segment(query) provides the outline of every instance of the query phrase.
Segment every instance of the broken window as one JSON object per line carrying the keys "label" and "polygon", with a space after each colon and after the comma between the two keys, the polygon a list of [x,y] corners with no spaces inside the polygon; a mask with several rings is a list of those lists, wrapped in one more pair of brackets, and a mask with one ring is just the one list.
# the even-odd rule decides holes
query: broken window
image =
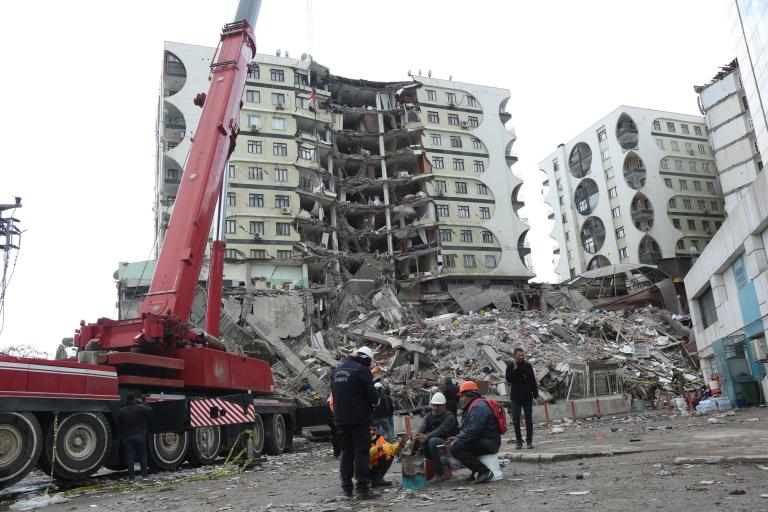
{"label": "broken window", "polygon": [[436,101],[437,96],[437,92],[434,90],[426,90],[427,96],[427,100],[430,101]]}
{"label": "broken window", "polygon": [[236,193],[231,192],[227,192],[227,205],[230,206],[236,206]]}
{"label": "broken window", "polygon": [[261,141],[249,140],[247,143],[247,149],[248,153],[257,154],[261,154],[262,152],[262,143]]}
{"label": "broken window", "polygon": [[460,238],[461,242],[471,243],[473,241],[472,238],[472,231],[470,230],[461,230],[460,233]]}
{"label": "broken window", "polygon": [[432,134],[431,133],[430,138],[431,145],[436,146],[440,146],[441,144],[441,136],[438,134]]}
{"label": "broken window", "polygon": [[472,268],[476,267],[475,255],[464,255],[463,258],[464,263],[464,267],[468,268]]}
{"label": "broken window", "polygon": [[488,231],[483,231],[482,234],[482,241],[485,243],[493,243],[493,236],[492,232]]}
{"label": "broken window", "polygon": [[486,185],[478,183],[477,186],[477,194],[480,195],[488,195],[488,190]]}
{"label": "broken window", "polygon": [[445,267],[453,267],[457,266],[455,261],[456,255],[454,254],[445,254],[444,256],[443,254],[444,263]]}
{"label": "broken window", "polygon": [[485,266],[488,268],[495,268],[497,265],[496,260],[496,256],[494,255],[485,255]]}
{"label": "broken window", "polygon": [[491,218],[490,209],[489,207],[480,207],[479,209],[480,217],[483,219],[489,219]]}
{"label": "broken window", "polygon": [[280,260],[288,260],[292,259],[292,251],[290,250],[278,250],[277,253],[277,259]]}
{"label": "broken window", "polygon": [[459,118],[458,114],[448,114],[447,119],[448,117],[448,124],[450,125],[454,125],[458,126],[460,124],[459,122]]}
{"label": "broken window", "polygon": [[285,105],[285,95],[280,93],[271,93],[271,101],[272,105],[277,106],[281,106],[281,107]]}
{"label": "broken window", "polygon": [[458,217],[463,218],[469,218],[469,206],[465,206],[459,205],[458,208]]}
{"label": "broken window", "polygon": [[471,95],[467,95],[466,97],[468,106],[472,107],[476,107],[478,104],[477,100],[472,96]]}
{"label": "broken window", "polygon": [[263,207],[264,205],[263,194],[249,194],[249,207]]}
{"label": "broken window", "polygon": [[277,168],[279,169],[275,169],[275,180],[279,182],[284,182],[288,180],[288,169],[281,169]]}
{"label": "broken window", "polygon": [[434,184],[435,188],[435,191],[439,193],[443,193],[447,191],[447,182],[443,180],[435,180]]}
{"label": "broken window", "polygon": [[461,194],[467,194],[467,186],[466,182],[456,182],[455,185],[456,193]]}
{"label": "broken window", "polygon": [[230,164],[228,167],[228,177],[231,178],[235,178],[236,176],[236,166]]}
{"label": "broken window", "polygon": [[272,126],[273,130],[277,130],[284,131],[286,128],[285,118],[277,117],[273,117],[272,120]]}
{"label": "broken window", "polygon": [[237,225],[235,220],[226,220],[225,223],[225,233],[231,234],[236,233],[236,229]]}
{"label": "broken window", "polygon": [[247,90],[246,93],[246,100],[249,102],[255,103],[259,103],[260,101],[260,91],[254,90]]}
{"label": "broken window", "polygon": [[452,231],[449,229],[439,229],[439,237],[440,241],[452,241]]}
{"label": "broken window", "polygon": [[459,170],[463,171],[465,169],[464,166],[464,160],[460,158],[454,158],[452,159],[453,165],[453,169],[455,170]]}
{"label": "broken window", "polygon": [[448,217],[450,216],[449,207],[448,205],[436,205],[436,210],[438,217],[439,218],[444,217]]}
{"label": "broken window", "polygon": [[260,79],[260,70],[259,66],[255,64],[251,64],[248,73],[248,78],[255,79]]}
{"label": "broken window", "polygon": [[468,116],[467,121],[468,126],[473,127],[478,127],[479,125],[479,118],[475,116]]}
{"label": "broken window", "polygon": [[252,236],[257,234],[262,235],[264,234],[264,222],[262,221],[250,221],[249,226],[249,232]]}
{"label": "broken window", "polygon": [[266,259],[266,251],[262,249],[251,249],[250,252],[250,257],[254,259]]}
{"label": "broken window", "polygon": [[259,167],[249,167],[248,172],[248,179],[251,180],[263,180],[263,169]]}
{"label": "broken window", "polygon": [[270,68],[270,78],[273,82],[274,81],[284,82],[284,70],[280,69],[276,69],[272,68],[271,70]]}
{"label": "broken window", "polygon": [[278,156],[287,156],[287,144],[285,143],[273,143],[273,155]]}
{"label": "broken window", "polygon": [[461,148],[462,146],[462,141],[460,137],[456,136],[451,136],[450,139],[451,147],[457,148]]}
{"label": "broken window", "polygon": [[474,171],[477,172],[483,172],[485,171],[484,162],[481,160],[474,160]]}
{"label": "broken window", "polygon": [[439,113],[435,111],[428,111],[428,117],[427,115],[428,122],[433,123],[439,123]]}
{"label": "broken window", "polygon": [[276,195],[275,198],[275,207],[278,208],[286,208],[290,207],[290,200],[289,196],[283,195]]}
{"label": "broken window", "polygon": [[449,105],[455,105],[456,103],[456,94],[452,92],[446,92],[446,100]]}
{"label": "broken window", "polygon": [[483,149],[483,145],[482,143],[479,139],[475,138],[472,139],[473,148],[476,149],[481,150]]}
{"label": "broken window", "polygon": [[432,164],[435,169],[443,169],[444,167],[444,161],[443,157],[432,156]]}

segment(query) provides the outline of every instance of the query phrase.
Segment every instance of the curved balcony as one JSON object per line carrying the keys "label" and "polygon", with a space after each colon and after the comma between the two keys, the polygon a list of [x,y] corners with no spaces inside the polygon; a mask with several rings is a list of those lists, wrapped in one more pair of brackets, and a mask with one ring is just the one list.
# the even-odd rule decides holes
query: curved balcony
{"label": "curved balcony", "polygon": [[594,254],[598,252],[604,243],[606,234],[605,227],[602,221],[599,217],[589,217],[583,224],[580,231],[581,242],[584,249],[589,253]]}
{"label": "curved balcony", "polygon": [[637,149],[638,145],[638,130],[636,124],[632,118],[625,113],[622,113],[618,120],[616,128],[616,137],[623,150]]}
{"label": "curved balcony", "polygon": [[600,255],[596,255],[591,259],[587,265],[587,270],[594,270],[603,267],[609,266],[610,262],[606,256]]}
{"label": "curved balcony", "polygon": [[599,200],[599,191],[598,186],[595,181],[589,178],[587,178],[579,183],[574,193],[574,200],[576,207],[580,214],[585,215],[590,215],[595,209]]}
{"label": "curved balcony", "polygon": [[644,187],[646,182],[646,168],[641,158],[637,154],[630,150],[626,157],[623,166],[623,175],[625,180],[629,187],[635,190],[638,190]]}
{"label": "curved balcony", "polygon": [[638,248],[639,261],[644,264],[655,265],[661,257],[661,251],[659,246],[653,237],[646,235],[641,239]]}
{"label": "curved balcony", "polygon": [[186,133],[186,123],[182,112],[174,105],[164,100],[163,107],[163,132],[164,150],[167,151],[174,148],[180,144],[184,138]]}
{"label": "curved balcony", "polygon": [[581,178],[589,174],[592,160],[592,152],[590,146],[583,142],[579,142],[572,150],[569,157],[569,168],[572,175],[577,178]]}
{"label": "curved balcony", "polygon": [[164,97],[169,97],[175,94],[182,89],[186,82],[187,76],[186,69],[182,61],[174,54],[166,50],[164,57],[163,80],[162,88]]}
{"label": "curved balcony", "polygon": [[654,217],[654,212],[653,207],[647,196],[640,192],[637,192],[631,203],[630,212],[632,220],[636,227],[641,231],[648,231],[653,227]]}

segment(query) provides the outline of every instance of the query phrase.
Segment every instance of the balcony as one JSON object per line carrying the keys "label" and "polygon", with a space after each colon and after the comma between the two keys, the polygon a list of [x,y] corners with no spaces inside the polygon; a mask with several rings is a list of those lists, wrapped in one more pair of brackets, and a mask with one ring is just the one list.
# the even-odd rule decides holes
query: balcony
{"label": "balcony", "polygon": [[503,112],[499,112],[499,116],[502,124],[506,124],[511,118],[512,117],[510,113],[501,111]]}
{"label": "balcony", "polygon": [[170,184],[180,184],[180,178],[178,177],[174,177],[166,176],[164,179],[165,183]]}
{"label": "balcony", "polygon": [[517,200],[513,200],[512,202],[513,210],[516,211],[525,206],[525,202],[523,201]]}

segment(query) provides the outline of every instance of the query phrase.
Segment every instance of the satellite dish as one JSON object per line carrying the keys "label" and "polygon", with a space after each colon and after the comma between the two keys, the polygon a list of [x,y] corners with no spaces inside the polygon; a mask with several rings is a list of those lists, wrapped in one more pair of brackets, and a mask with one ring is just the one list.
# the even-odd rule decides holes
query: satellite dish
{"label": "satellite dish", "polygon": [[306,53],[302,53],[301,56],[301,60],[303,61],[307,60],[307,55]]}
{"label": "satellite dish", "polygon": [[276,54],[276,56],[280,57],[281,55],[281,50],[279,49],[277,49]]}
{"label": "satellite dish", "polygon": [[431,77],[432,75],[432,71],[430,69],[428,72],[428,77],[432,78]]}

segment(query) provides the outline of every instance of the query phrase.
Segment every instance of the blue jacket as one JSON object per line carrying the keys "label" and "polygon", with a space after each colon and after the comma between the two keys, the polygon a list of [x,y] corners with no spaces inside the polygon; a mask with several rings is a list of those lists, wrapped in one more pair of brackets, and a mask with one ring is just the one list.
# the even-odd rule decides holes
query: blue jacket
{"label": "blue jacket", "polygon": [[351,356],[333,370],[331,377],[331,386],[334,403],[334,425],[345,425],[370,424],[372,420],[372,411],[378,400],[378,394],[373,386],[373,378],[369,367],[361,363],[361,358]]}
{"label": "blue jacket", "polygon": [[487,402],[482,401],[476,402],[482,399],[479,395],[476,399],[466,409],[459,427],[459,432],[454,441],[451,450],[457,452],[466,449],[472,450],[472,446],[481,444],[487,453],[489,448],[491,449],[495,447],[497,452],[501,445],[501,436],[498,430],[496,418]]}

